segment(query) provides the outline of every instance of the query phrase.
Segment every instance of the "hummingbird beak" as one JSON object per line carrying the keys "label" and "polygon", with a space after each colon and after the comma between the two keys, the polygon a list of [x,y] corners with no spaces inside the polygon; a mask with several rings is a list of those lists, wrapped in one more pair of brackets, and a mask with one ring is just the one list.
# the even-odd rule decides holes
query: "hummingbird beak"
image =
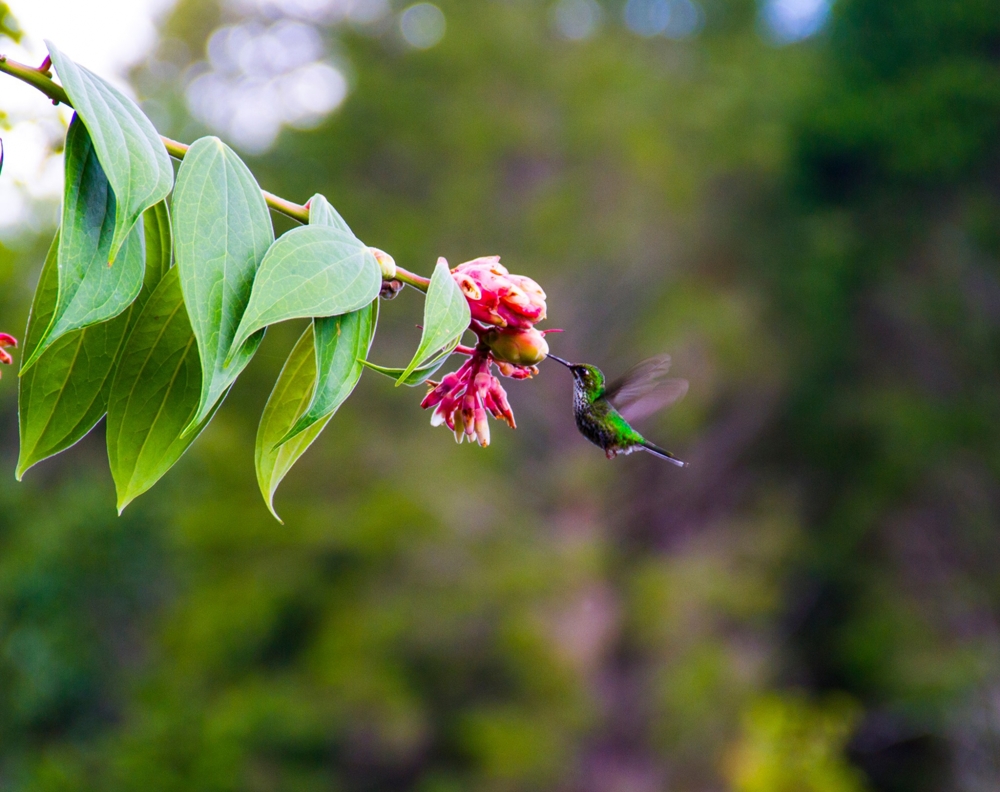
{"label": "hummingbird beak", "polygon": [[572,364],[565,360],[549,353],[546,357],[555,361],[567,367],[568,368],[572,368]]}

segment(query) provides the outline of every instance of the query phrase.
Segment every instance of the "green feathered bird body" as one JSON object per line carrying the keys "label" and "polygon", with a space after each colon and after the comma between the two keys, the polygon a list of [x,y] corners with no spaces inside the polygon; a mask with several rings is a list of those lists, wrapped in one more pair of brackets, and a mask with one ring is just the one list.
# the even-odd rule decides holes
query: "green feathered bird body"
{"label": "green feathered bird body", "polygon": [[[685,464],[665,450],[651,443],[635,430],[609,399],[604,375],[597,367],[586,364],[571,364],[556,357],[556,360],[569,367],[574,377],[574,417],[578,429],[588,440],[602,448],[609,459],[619,455],[627,455],[636,450],[643,450],[681,466]],[[621,394],[622,383],[617,383],[611,387],[614,394]]]}
{"label": "green feathered bird body", "polygon": [[607,456],[611,459],[618,454],[629,454],[645,439],[628,424],[607,399],[600,397],[588,402],[586,395],[579,391],[575,397],[574,416],[579,431],[589,440],[604,449]]}
{"label": "green feathered bird body", "polygon": [[581,373],[574,389],[574,417],[579,431],[589,440],[604,449],[609,459],[619,454],[628,454],[645,443],[645,439],[627,422],[604,395],[604,376],[596,367],[587,366],[587,371]]}

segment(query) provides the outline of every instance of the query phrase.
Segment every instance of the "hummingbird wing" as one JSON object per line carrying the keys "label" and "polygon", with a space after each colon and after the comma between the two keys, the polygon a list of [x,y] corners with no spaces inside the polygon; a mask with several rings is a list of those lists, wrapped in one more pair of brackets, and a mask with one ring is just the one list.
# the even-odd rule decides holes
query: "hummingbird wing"
{"label": "hummingbird wing", "polygon": [[631,423],[638,422],[671,405],[680,400],[687,392],[689,388],[688,380],[681,379],[665,379],[654,389],[633,401],[623,402],[619,396],[619,401],[613,403],[621,415]]}
{"label": "hummingbird wing", "polygon": [[660,355],[643,361],[632,368],[606,388],[604,395],[627,421],[632,422],[641,420],[679,400],[685,395],[688,389],[688,381],[681,379],[667,379],[666,375],[669,371],[671,360],[669,355]]}

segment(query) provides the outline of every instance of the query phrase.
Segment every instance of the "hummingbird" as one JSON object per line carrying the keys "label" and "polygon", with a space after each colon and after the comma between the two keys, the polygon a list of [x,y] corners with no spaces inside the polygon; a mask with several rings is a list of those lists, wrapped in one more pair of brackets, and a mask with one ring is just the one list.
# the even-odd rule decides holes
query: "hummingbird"
{"label": "hummingbird", "polygon": [[642,450],[684,468],[686,463],[678,459],[674,455],[646,440],[630,423],[652,414],[683,397],[688,390],[688,381],[681,379],[664,379],[670,365],[670,355],[662,355],[645,360],[608,385],[603,372],[595,366],[587,364],[574,364],[548,353],[547,357],[567,367],[574,377],[574,416],[579,431],[589,440],[603,449],[608,459]]}

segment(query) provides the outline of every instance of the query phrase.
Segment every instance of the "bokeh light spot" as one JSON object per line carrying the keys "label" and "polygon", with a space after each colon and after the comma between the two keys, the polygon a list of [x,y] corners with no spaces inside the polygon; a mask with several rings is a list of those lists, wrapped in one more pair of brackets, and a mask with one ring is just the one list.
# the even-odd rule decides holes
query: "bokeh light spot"
{"label": "bokeh light spot", "polygon": [[595,0],[560,0],[552,9],[552,23],[555,30],[561,37],[570,40],[577,41],[586,39],[594,35],[600,25],[602,14],[601,8]]}
{"label": "bokeh light spot", "polygon": [[446,27],[445,17],[441,9],[430,3],[417,3],[404,11],[400,18],[400,28],[403,38],[412,46],[419,49],[428,49],[438,44],[445,35]]}
{"label": "bokeh light spot", "polygon": [[704,21],[704,16],[700,7],[690,0],[672,0],[669,21],[662,34],[669,38],[676,39],[688,38],[698,33],[702,28]]}
{"label": "bokeh light spot", "polygon": [[333,24],[345,21],[349,21],[361,24],[369,24],[383,17],[389,10],[388,0],[227,0],[226,5],[239,15],[255,14],[270,19],[278,19],[288,17],[324,24]]}
{"label": "bokeh light spot", "polygon": [[830,9],[830,0],[766,0],[761,12],[761,16],[766,36],[779,44],[787,44],[807,38],[818,32],[827,21]]}
{"label": "bokeh light spot", "polygon": [[285,19],[268,26],[254,21],[218,28],[207,43],[208,63],[192,70],[192,78],[186,89],[187,103],[193,115],[243,150],[253,154],[270,149],[284,125],[298,128],[313,127],[347,98],[348,85],[344,75],[332,65],[321,60],[324,54],[323,38],[311,24]]}
{"label": "bokeh light spot", "polygon": [[662,33],[666,30],[671,18],[671,5],[669,0],[628,0],[624,9],[624,17],[627,27],[632,31],[640,36],[649,37]]}

